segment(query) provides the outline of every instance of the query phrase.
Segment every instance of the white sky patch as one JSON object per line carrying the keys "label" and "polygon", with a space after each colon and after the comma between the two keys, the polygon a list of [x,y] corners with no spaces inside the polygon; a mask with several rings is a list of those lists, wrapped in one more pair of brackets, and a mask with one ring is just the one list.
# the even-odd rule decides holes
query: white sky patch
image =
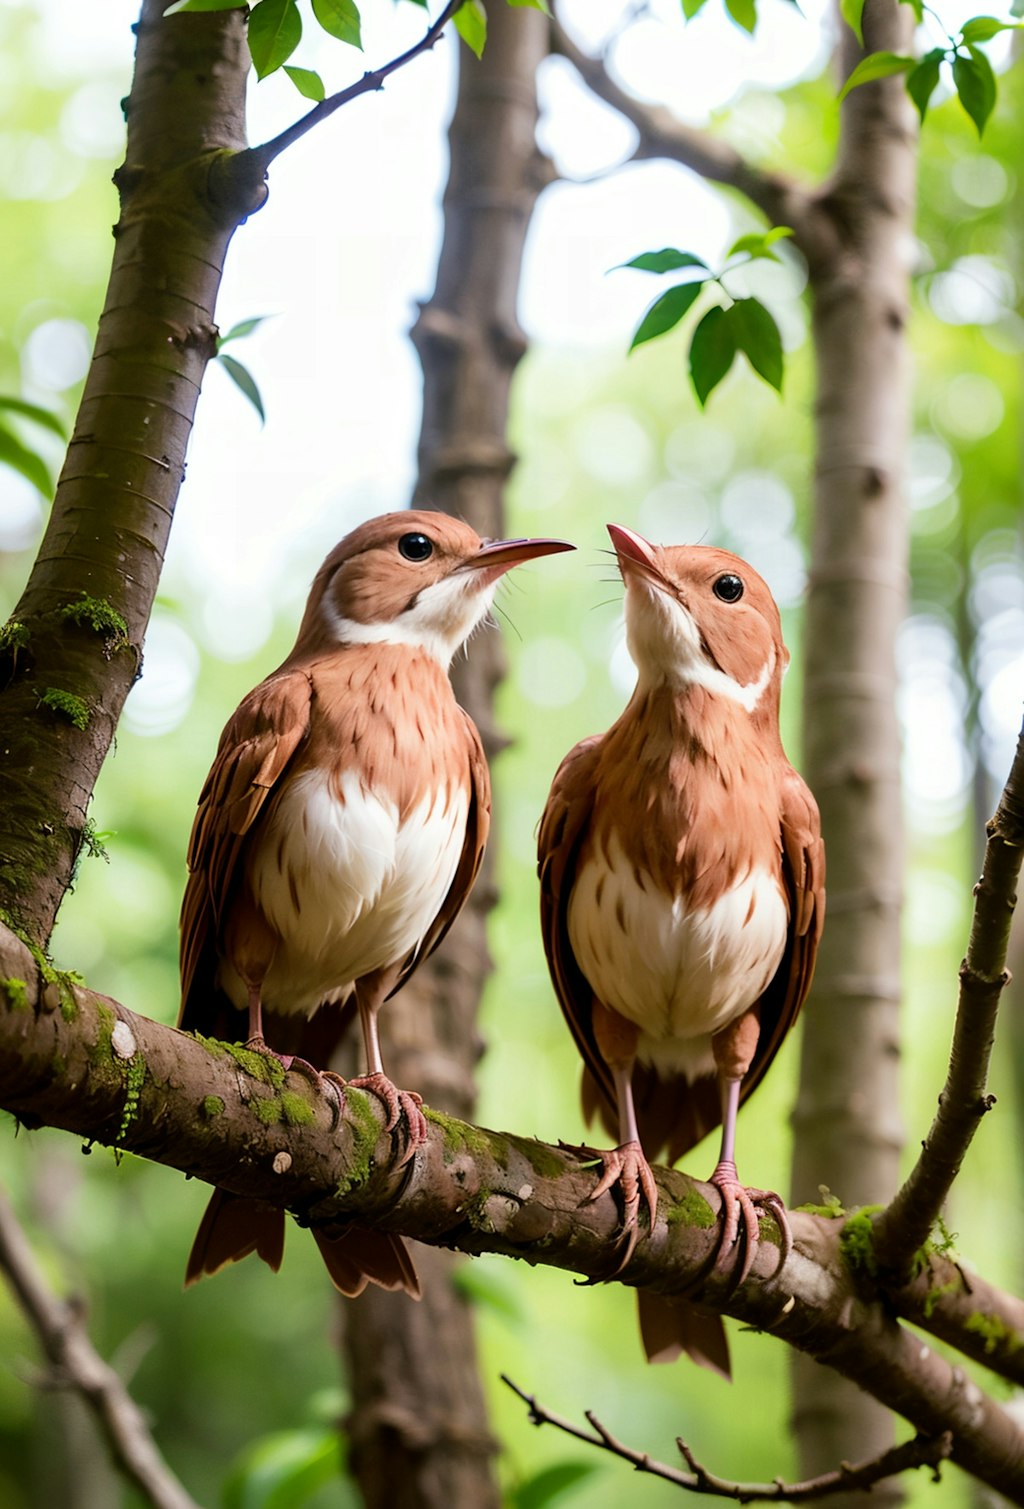
{"label": "white sky patch", "polygon": [[199,652],[192,638],[177,621],[158,611],[152,618],[146,635],[142,678],[132,688],[125,705],[123,722],[131,732],[144,736],[156,736],[171,731],[183,720],[191,706],[199,670]]}

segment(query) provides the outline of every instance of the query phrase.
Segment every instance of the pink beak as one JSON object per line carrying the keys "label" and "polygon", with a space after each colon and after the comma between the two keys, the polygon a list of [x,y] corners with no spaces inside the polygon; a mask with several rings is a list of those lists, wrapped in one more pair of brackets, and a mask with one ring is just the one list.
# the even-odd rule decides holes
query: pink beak
{"label": "pink beak", "polygon": [[575,546],[566,541],[552,538],[526,538],[486,542],[478,552],[466,562],[465,569],[484,572],[484,581],[493,581],[517,564],[546,555],[575,550]]}
{"label": "pink beak", "polygon": [[605,525],[621,564],[631,561],[650,570],[659,571],[651,544],[638,534],[626,527],[614,524]]}

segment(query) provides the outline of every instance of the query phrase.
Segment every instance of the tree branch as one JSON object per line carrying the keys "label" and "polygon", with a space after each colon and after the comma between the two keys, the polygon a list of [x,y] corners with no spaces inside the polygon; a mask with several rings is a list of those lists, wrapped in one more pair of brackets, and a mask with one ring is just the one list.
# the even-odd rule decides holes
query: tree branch
{"label": "tree branch", "polygon": [[940,1463],[950,1457],[953,1439],[948,1431],[932,1438],[919,1435],[869,1461],[852,1466],[844,1462],[838,1469],[803,1482],[788,1484],[777,1477],[771,1484],[742,1483],[723,1479],[703,1468],[684,1439],[677,1437],[677,1446],[691,1470],[687,1472],[668,1466],[618,1440],[589,1409],[584,1413],[593,1430],[592,1435],[538,1403],[535,1397],[527,1394],[504,1373],[501,1380],[528,1405],[530,1422],[538,1426],[548,1423],[583,1443],[608,1451],[630,1463],[636,1471],[653,1475],[688,1491],[736,1500],[742,1503],[765,1501],[800,1503],[855,1489],[867,1490],[882,1479],[924,1465],[931,1466],[938,1482]]}
{"label": "tree branch", "polygon": [[339,109],[364,93],[381,90],[387,78],[425,52],[433,48],[447,23],[465,0],[449,0],[442,12],[417,43],[379,68],[366,72],[360,80],[320,102],[304,116],[273,139],[250,149],[248,156],[258,162],[265,170],[275,158]]}
{"label": "tree branch", "polygon": [[56,1386],[75,1390],[94,1414],[116,1463],[125,1476],[140,1489],[154,1509],[200,1509],[168,1468],[157,1449],[142,1414],[113,1368],[95,1351],[85,1329],[83,1315],[73,1300],[60,1301],[49,1289],[5,1194],[0,1190],[0,1264],[24,1316],[34,1332],[53,1369],[52,1380]]}
{"label": "tree branch", "polygon": [[787,176],[758,168],[727,143],[702,130],[688,126],[665,107],[645,104],[631,95],[612,78],[602,60],[583,53],[556,18],[551,19],[552,52],[568,59],[588,89],[634,125],[640,138],[632,159],[665,158],[679,163],[705,179],[737,189],[775,225],[788,225],[793,229],[795,241],[807,255],[807,242],[817,235],[816,199]]}
{"label": "tree branch", "polygon": [[913,1170],[874,1226],[874,1255],[882,1278],[904,1282],[910,1273],[915,1252],[922,1247],[940,1213],[979,1124],[995,1102],[986,1090],[988,1066],[994,1041],[996,1019],[1003,988],[1007,982],[1006,955],[1024,847],[1024,731],[995,815],[987,825],[988,838],[981,877],[975,889],[975,908],[966,956],[960,971],[960,992],[947,1078],[934,1119]]}
{"label": "tree branch", "polygon": [[[0,1104],[30,1125],[47,1124],[139,1154],[232,1191],[286,1207],[304,1224],[348,1219],[476,1255],[486,1251],[556,1267],[590,1278],[605,1278],[614,1264],[620,1213],[612,1192],[592,1200],[596,1173],[564,1149],[491,1131],[431,1111],[428,1141],[409,1164],[399,1167],[378,1100],[352,1089],[342,1117],[328,1097],[315,1097],[306,1078],[235,1045],[206,1042],[158,1024],[64,977],[39,983],[32,955],[14,935],[0,927]],[[627,1285],[687,1296],[772,1334],[848,1377],[927,1436],[953,1430],[952,1460],[1017,1503],[1024,1504],[1024,1436],[1008,1415],[955,1365],[896,1322],[898,1299],[863,1297],[840,1251],[841,1223],[795,1211],[790,1217],[796,1245],[781,1274],[774,1274],[779,1255],[766,1231],[749,1280],[735,1288],[731,1274],[714,1269],[719,1203],[717,1192],[672,1170],[658,1169],[659,1205],[655,1230],[643,1234],[621,1279]],[[936,1294],[933,1315],[945,1301]]]}

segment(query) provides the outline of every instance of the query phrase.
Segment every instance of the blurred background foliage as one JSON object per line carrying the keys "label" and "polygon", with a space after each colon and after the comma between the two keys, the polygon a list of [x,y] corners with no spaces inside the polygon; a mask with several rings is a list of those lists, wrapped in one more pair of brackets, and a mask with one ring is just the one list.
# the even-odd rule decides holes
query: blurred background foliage
{"label": "blurred background foliage", "polygon": [[[813,392],[799,266],[786,249],[784,266],[750,273],[782,325],[788,352],[784,400],[738,369],[700,415],[686,378],[682,332],[624,358],[635,317],[599,346],[536,338],[516,383],[510,533],[557,532],[578,541],[580,554],[517,572],[500,600],[511,670],[500,697],[500,723],[514,742],[495,767],[502,898],[491,927],[496,969],[485,1004],[480,1121],[548,1139],[581,1139],[577,1058],[552,997],[535,921],[534,829],[555,765],[572,742],[615,718],[632,684],[603,521],[621,521],[660,541],[715,541],[746,555],[768,578],[781,602],[793,661],[784,694],[786,747],[799,759],[800,620]],[[911,465],[913,612],[899,643],[908,823],[904,1112],[911,1152],[929,1122],[942,1077],[982,830],[1008,766],[1024,684],[1024,582],[1020,567],[1021,158],[1022,80],[1011,69],[981,149],[956,104],[936,108],[923,138],[913,337],[917,374]],[[346,1409],[332,1338],[342,1322],[310,1241],[294,1234],[279,1277],[249,1261],[183,1294],[184,1259],[206,1195],[169,1170],[83,1148],[56,1132],[17,1133],[7,1121],[0,1166],[55,1286],[86,1296],[93,1338],[129,1381],[172,1465],[202,1503],[230,1508],[348,1502],[309,1463],[334,1471],[329,1427]],[[342,447],[331,475],[318,480],[320,507],[277,499],[286,542],[255,585],[219,599],[187,550],[171,560],[147,645],[147,661],[92,808],[107,854],[85,860],[54,937],[55,960],[136,1009],[171,1023],[177,1012],[176,920],[191,813],[222,724],[240,696],[287,652],[308,583],[324,549],[359,518],[404,501],[389,458],[378,492],[348,475]],[[537,1433],[497,1377],[502,1370],[563,1414],[592,1409],[620,1437],[670,1462],[680,1433],[712,1469],[745,1480],[791,1474],[785,1349],[746,1333],[734,1336],[734,1386],[685,1365],[654,1370],[643,1365],[627,1292],[575,1287],[568,1276],[485,1257],[463,1268],[466,1302],[475,1304],[510,1505],[545,1502],[542,1469],[584,1457],[552,1432]],[[0,390],[49,407],[70,425],[102,296],[115,203],[108,179],[122,149],[119,109],[132,61],[127,33],[119,56],[61,43],[62,5],[0,3],[0,185],[6,201],[0,251]],[[76,1402],[34,1388],[36,1350],[7,1294],[0,1293],[0,1505],[130,1506]],[[1004,1050],[993,1065],[999,1109],[984,1125],[949,1214],[962,1258],[1008,1288],[1020,1285],[1021,1179],[1012,1067]],[[832,92],[827,80],[813,77],[778,93],[742,91],[714,125],[749,150],[812,178],[828,166]],[[788,1163],[788,1113],[799,1055],[793,1043],[740,1121],[745,1171],[754,1183],[779,1184]],[[46,499],[15,471],[0,467],[0,614],[14,606],[40,533]],[[272,332],[260,331],[245,350],[270,411],[266,435],[233,409],[227,431],[202,441],[257,469],[290,373],[273,362]],[[586,1478],[547,1479],[567,1503],[668,1505],[676,1491],[594,1458]],[[970,1485],[950,1468],[937,1488],[920,1475],[907,1480],[911,1496],[942,1506],[968,1502]],[[59,442],[3,419],[57,469]],[[407,447],[396,474],[410,476],[415,407],[400,418]],[[210,517],[215,563],[229,564],[218,518]],[[304,1464],[306,1486],[282,1490],[290,1462]],[[689,1157],[687,1171],[707,1176],[713,1149]],[[724,234],[752,228],[732,203]],[[637,273],[634,280],[637,317],[652,290]],[[430,281],[406,286],[401,319]],[[625,241],[627,257],[649,246],[639,230]],[[247,256],[244,229],[232,256]]]}

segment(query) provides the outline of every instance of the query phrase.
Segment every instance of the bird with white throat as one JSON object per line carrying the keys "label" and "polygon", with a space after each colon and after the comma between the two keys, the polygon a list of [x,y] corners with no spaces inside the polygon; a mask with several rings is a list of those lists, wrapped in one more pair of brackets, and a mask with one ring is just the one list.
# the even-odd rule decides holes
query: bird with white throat
{"label": "bird with white throat", "polygon": [[[759,1243],[759,1211],[772,1215],[781,1233],[781,1263],[792,1245],[788,1221],[779,1195],[743,1187],[735,1166],[736,1111],[761,1080],[808,993],[824,914],[824,854],[815,799],[785,756],[779,733],[780,686],[787,659],[777,605],[757,571],[729,551],[701,546],[658,547],[623,526],[608,525],[625,589],[626,644],[637,669],[637,684],[626,709],[606,734],[585,739],[566,756],[556,774],[540,825],[539,864],[543,939],[555,990],[584,1061],[583,1100],[588,1117],[596,1111],[619,1145],[598,1154],[604,1167],[593,1197],[618,1185],[624,1204],[620,1271],[632,1254],[644,1202],[654,1228],[658,1190],[648,1160],[665,1152],[672,1163],[721,1122],[722,1148],[710,1181],[721,1194],[720,1264],[738,1242],[737,1282],[747,1276]],[[728,1354],[721,1318],[639,1291],[641,1330],[649,1358],[669,1361],[681,1351],[727,1374]]]}
{"label": "bird with white throat", "polygon": [[[181,921],[182,1028],[272,1054],[333,1088],[331,1076],[319,1076],[355,1008],[362,1030],[367,1073],[350,1082],[380,1097],[389,1131],[404,1123],[406,1159],[427,1136],[419,1095],[396,1087],[384,1072],[377,1027],[379,1009],[444,937],[466,900],[480,866],[490,819],[490,776],[477,730],[456,699],[447,673],[452,658],[488,612],[500,577],[520,562],[574,548],[557,539],[485,541],[468,525],[438,512],[418,510],[386,514],[360,525],[331,551],[315,577],[294,647],[282,665],[245,697],[226,726],[200,798],[191,838]],[[284,1211],[217,1188],[211,1199],[189,1258],[186,1283],[255,1251],[276,1270],[284,1250]],[[415,1271],[401,1238],[370,1230],[313,1228],[335,1286],[354,1295],[368,1280],[418,1293]]]}

